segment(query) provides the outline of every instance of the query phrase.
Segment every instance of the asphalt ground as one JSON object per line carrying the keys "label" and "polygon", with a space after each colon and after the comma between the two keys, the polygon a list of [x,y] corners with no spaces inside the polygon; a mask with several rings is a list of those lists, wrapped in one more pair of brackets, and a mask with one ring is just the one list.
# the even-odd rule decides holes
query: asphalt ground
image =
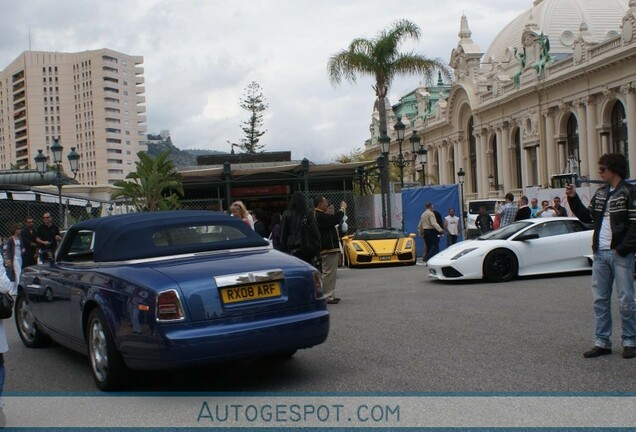
{"label": "asphalt ground", "polygon": [[[291,359],[283,361],[255,359],[171,372],[133,372],[128,390],[138,392],[347,392],[562,393],[636,392],[636,359],[621,358],[620,323],[614,298],[614,354],[596,359],[584,359],[581,354],[594,344],[594,327],[589,273],[529,278],[498,284],[480,282],[444,283],[428,279],[425,265],[338,270],[337,294],[342,300],[338,305],[329,305],[331,316],[331,334],[324,344],[298,353]],[[5,392],[93,392],[97,390],[92,381],[86,357],[55,345],[41,349],[28,349],[19,341],[13,321],[5,321],[10,347],[5,357],[6,377]]]}

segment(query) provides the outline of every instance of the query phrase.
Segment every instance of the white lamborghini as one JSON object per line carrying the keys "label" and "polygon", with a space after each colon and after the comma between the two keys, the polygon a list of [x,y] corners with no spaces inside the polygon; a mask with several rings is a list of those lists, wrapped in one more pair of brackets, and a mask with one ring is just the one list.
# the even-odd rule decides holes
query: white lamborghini
{"label": "white lamborghini", "polygon": [[458,243],[437,254],[427,262],[430,277],[442,280],[485,279],[495,282],[509,281],[517,276],[522,276],[592,270],[592,229],[574,217],[553,217],[551,218],[536,218],[519,221],[483,235],[474,240],[469,240]]}

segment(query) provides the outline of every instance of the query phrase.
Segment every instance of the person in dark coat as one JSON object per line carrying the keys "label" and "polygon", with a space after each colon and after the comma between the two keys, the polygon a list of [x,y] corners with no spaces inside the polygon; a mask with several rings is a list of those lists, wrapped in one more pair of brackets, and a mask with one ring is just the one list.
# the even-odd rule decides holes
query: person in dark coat
{"label": "person in dark coat", "polygon": [[493,225],[493,221],[490,215],[486,211],[485,206],[480,206],[479,210],[479,214],[475,221],[475,225],[479,230],[482,235],[493,230],[494,229]]}
{"label": "person in dark coat", "polygon": [[333,207],[324,196],[319,196],[314,199],[314,207],[316,220],[320,231],[322,271],[324,291],[328,304],[336,304],[341,300],[335,296],[337,270],[340,256],[340,252],[338,228],[342,221],[346,211],[347,205],[346,201],[341,201],[339,210],[336,212]]}
{"label": "person in dark coat", "polygon": [[305,261],[317,268],[321,269],[320,255],[319,251],[310,257],[303,252],[302,241],[302,237],[303,221],[306,220],[308,225],[310,234],[317,240],[321,237],[313,212],[309,208],[305,195],[301,192],[297,191],[292,196],[288,210],[283,213],[282,217],[280,238],[282,250]]}
{"label": "person in dark coat", "polygon": [[528,205],[529,201],[527,196],[521,196],[518,202],[519,203],[519,207],[517,211],[515,216],[514,221],[517,221],[531,218],[532,214],[532,211]]}
{"label": "person in dark coat", "polygon": [[270,237],[273,248],[277,250],[283,250],[281,243],[281,214],[277,212],[272,214],[271,219],[271,223],[269,228],[270,232]]}

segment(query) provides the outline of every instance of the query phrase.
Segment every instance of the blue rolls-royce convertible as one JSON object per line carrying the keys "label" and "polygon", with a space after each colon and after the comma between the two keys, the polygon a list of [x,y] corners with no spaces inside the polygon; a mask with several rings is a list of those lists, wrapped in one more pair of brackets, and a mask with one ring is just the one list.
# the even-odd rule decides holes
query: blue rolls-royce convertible
{"label": "blue rolls-royce convertible", "polygon": [[93,219],[73,225],[66,233],[53,261],[26,268],[22,274],[16,305],[15,319],[20,338],[27,347],[41,347],[50,339],[69,348],[88,355],[96,386],[105,391],[120,389],[124,386],[128,369],[171,369],[206,364],[221,360],[262,356],[289,357],[299,349],[312,347],[326,341],[329,329],[329,318],[320,275],[316,269],[296,258],[275,250],[240,219],[204,211],[165,211],[122,215]]}

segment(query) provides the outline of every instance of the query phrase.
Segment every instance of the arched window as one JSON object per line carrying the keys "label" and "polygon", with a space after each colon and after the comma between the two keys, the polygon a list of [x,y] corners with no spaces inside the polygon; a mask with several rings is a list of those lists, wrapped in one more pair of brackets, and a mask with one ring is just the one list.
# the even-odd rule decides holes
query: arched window
{"label": "arched window", "polygon": [[627,133],[626,116],[624,106],[620,101],[616,101],[611,113],[611,126],[612,142],[610,151],[614,153],[619,153],[623,154],[627,157],[628,148],[627,145]]}
{"label": "arched window", "polygon": [[473,133],[473,117],[471,116],[469,120],[468,126],[469,146],[469,154],[470,176],[471,181],[470,184],[470,189],[473,193],[477,193],[477,156],[476,139]]}

